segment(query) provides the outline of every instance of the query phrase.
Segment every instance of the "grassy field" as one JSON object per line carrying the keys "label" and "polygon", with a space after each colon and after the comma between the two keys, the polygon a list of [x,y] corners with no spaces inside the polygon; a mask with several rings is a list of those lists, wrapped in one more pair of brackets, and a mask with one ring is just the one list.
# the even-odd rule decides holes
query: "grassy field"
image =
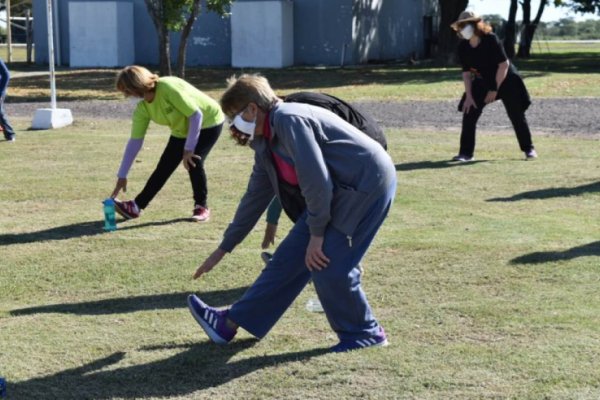
{"label": "grassy field", "polygon": [[[398,64],[341,68],[291,68],[279,70],[246,70],[246,72],[261,72],[270,79],[274,87],[283,94],[301,90],[314,90],[328,92],[350,101],[369,100],[398,101],[423,100],[445,100],[458,98],[464,89],[459,69],[435,67],[430,62],[424,61],[417,65],[410,66]],[[534,97],[600,97],[600,73],[597,65],[600,54],[600,43],[587,44],[567,43],[543,43],[534,46],[532,59],[514,61],[525,77],[528,88]],[[56,86],[59,100],[112,99],[121,98],[114,90],[115,69],[62,69],[57,72]],[[27,66],[21,63],[15,63],[7,101],[12,102],[35,101],[47,101],[49,97],[48,75],[31,76],[26,73],[45,71],[41,66]],[[229,68],[211,69],[189,68],[186,78],[217,99],[222,94],[226,78],[244,71]]]}
{"label": "grassy field", "polygon": [[[456,152],[458,129],[447,132],[388,130],[390,152],[397,166],[399,182],[397,201],[366,259],[364,284],[375,312],[390,336],[390,347],[337,355],[325,354],[325,349],[337,342],[322,314],[307,312],[303,306],[314,290],[309,286],[265,339],[257,342],[243,331],[231,346],[221,347],[209,343],[189,314],[184,302],[187,294],[195,291],[211,304],[224,306],[240,296],[261,270],[259,246],[264,226],[262,221],[247,240],[199,283],[189,279],[198,264],[216,247],[242,193],[251,165],[251,150],[235,146],[223,136],[207,161],[213,219],[206,225],[185,221],[191,211],[191,190],[184,170],[177,171],[140,220],[120,223],[117,232],[103,233],[101,202],[112,189],[129,124],[102,120],[76,121],[75,125],[53,132],[24,131],[30,121],[15,120],[19,135],[16,143],[0,142],[0,252],[0,375],[8,380],[8,399],[269,399],[600,399],[600,295],[598,290],[600,159],[596,143],[582,138],[536,137],[540,160],[525,162],[512,134],[480,134],[477,162],[458,165],[445,161]],[[138,193],[155,164],[167,138],[163,131],[152,129],[131,174],[129,197]],[[283,221],[280,232],[285,232],[290,223]]]}

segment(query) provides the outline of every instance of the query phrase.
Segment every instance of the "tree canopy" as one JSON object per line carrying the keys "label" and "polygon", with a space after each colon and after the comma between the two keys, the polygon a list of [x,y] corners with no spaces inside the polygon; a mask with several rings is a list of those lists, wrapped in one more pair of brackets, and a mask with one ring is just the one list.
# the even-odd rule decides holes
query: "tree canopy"
{"label": "tree canopy", "polygon": [[[170,41],[169,32],[181,32],[178,54],[177,71],[177,75],[182,77],[184,76],[187,41],[194,24],[201,10],[201,0],[145,0],[146,5],[150,15],[156,28],[159,41],[159,67],[161,75],[172,75],[170,56]],[[222,16],[228,15],[229,8],[234,0],[206,0],[206,8],[210,11],[215,12]]]}
{"label": "tree canopy", "polygon": [[583,13],[600,13],[600,0],[554,0],[554,3],[559,6],[563,6],[571,8],[573,11]]}

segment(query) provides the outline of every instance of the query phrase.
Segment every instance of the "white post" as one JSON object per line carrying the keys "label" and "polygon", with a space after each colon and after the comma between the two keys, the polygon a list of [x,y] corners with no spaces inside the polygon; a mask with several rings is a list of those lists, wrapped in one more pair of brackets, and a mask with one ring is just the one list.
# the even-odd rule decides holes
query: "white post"
{"label": "white post", "polygon": [[48,53],[50,80],[51,108],[56,110],[56,98],[55,75],[54,52],[53,27],[52,4],[52,0],[47,0],[47,21]]}
{"label": "white post", "polygon": [[37,109],[32,124],[32,129],[51,129],[63,127],[69,125],[73,122],[71,111],[68,109],[58,109],[56,106],[56,98],[54,54],[52,15],[52,0],[46,0],[47,6],[47,18],[48,54],[50,78],[51,102],[51,108],[47,109]]}

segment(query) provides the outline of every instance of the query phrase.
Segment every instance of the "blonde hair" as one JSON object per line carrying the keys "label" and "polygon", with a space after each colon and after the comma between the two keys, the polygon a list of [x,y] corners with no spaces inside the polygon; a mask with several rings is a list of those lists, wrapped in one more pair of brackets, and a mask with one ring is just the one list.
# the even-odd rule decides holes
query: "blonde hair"
{"label": "blonde hair", "polygon": [[153,91],[160,76],[154,74],[144,67],[136,65],[132,65],[124,68],[118,73],[115,85],[117,90],[127,95],[132,95],[142,97],[146,92]]}
{"label": "blonde hair", "polygon": [[238,77],[234,75],[227,80],[227,88],[220,100],[221,107],[224,113],[231,119],[251,102],[255,103],[262,111],[269,111],[278,100],[278,98],[274,92],[266,78],[258,74],[243,74]]}

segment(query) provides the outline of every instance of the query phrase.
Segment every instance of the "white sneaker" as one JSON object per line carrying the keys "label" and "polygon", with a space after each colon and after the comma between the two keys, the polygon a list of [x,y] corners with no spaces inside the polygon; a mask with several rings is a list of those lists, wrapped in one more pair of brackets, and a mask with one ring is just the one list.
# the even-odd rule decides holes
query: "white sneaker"
{"label": "white sneaker", "polygon": [[533,149],[529,150],[531,151],[525,152],[526,158],[528,160],[532,160],[537,158],[538,156],[536,151]]}
{"label": "white sneaker", "polygon": [[456,161],[465,162],[474,161],[474,157],[472,156],[467,156],[459,154],[459,155],[454,156],[452,159],[452,161]]}

